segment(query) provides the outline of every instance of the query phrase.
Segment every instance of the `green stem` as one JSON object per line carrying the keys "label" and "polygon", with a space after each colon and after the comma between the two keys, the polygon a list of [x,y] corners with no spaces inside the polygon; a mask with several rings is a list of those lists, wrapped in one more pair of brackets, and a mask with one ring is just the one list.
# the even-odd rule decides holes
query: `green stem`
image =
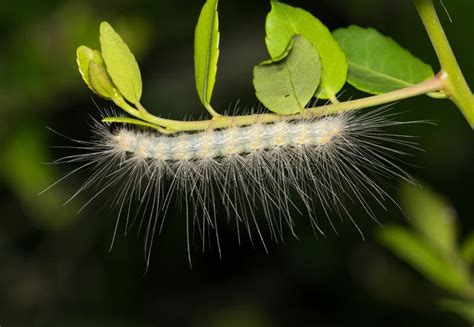
{"label": "green stem", "polygon": [[270,123],[284,120],[288,121],[327,115],[382,105],[413,97],[438,91],[443,87],[444,83],[439,74],[433,78],[424,82],[406,88],[383,94],[350,101],[330,104],[306,109],[300,114],[284,116],[275,114],[259,114],[236,116],[223,116],[215,117],[211,120],[189,121],[183,121],[166,119],[155,116],[144,110],[138,110],[132,107],[123,100],[118,99],[114,99],[115,103],[131,115],[142,120],[160,127],[166,129],[167,132],[190,131],[205,130],[211,128],[224,128],[232,126],[238,126],[249,125],[257,123]]}
{"label": "green stem", "polygon": [[140,120],[127,117],[107,117],[103,119],[102,118],[102,122],[109,123],[113,123],[128,124],[145,127],[157,130],[159,132],[165,134],[169,134],[167,130],[159,126],[145,122],[145,121]]}
{"label": "green stem", "polygon": [[472,128],[474,129],[474,97],[464,77],[453,52],[438,16],[432,0],[414,0],[415,5],[424,24],[440,62],[441,68],[444,73],[442,78],[444,83],[442,89],[459,108]]}
{"label": "green stem", "polygon": [[206,110],[210,113],[212,117],[216,118],[217,117],[221,117],[222,115],[215,111],[211,105],[210,104],[206,104],[208,105],[205,105]]}

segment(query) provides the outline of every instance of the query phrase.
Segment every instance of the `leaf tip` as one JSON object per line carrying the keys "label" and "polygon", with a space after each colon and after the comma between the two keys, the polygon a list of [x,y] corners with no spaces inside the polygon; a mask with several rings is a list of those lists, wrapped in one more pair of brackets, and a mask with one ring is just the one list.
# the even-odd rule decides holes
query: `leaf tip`
{"label": "leaf tip", "polygon": [[88,56],[88,53],[93,51],[92,49],[84,45],[80,45],[76,50],[76,56],[79,57],[84,57]]}
{"label": "leaf tip", "polygon": [[109,31],[114,31],[114,30],[108,21],[102,21],[100,24],[100,34],[102,35],[104,32]]}

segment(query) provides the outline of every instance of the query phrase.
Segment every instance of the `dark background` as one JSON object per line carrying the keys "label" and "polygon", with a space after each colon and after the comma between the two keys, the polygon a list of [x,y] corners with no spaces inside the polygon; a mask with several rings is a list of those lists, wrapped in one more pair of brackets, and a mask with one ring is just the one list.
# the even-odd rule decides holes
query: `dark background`
{"label": "dark background", "polygon": [[[36,194],[75,167],[45,164],[68,154],[68,150],[50,147],[54,145],[71,145],[70,141],[49,131],[47,126],[74,138],[87,140],[90,136],[89,115],[98,116],[98,107],[109,108],[110,104],[94,97],[84,85],[75,66],[75,48],[83,43],[98,49],[98,29],[100,20],[108,20],[119,31],[135,53],[140,64],[144,81],[143,103],[155,113],[176,118],[199,117],[203,112],[195,92],[193,74],[193,35],[202,1],[166,1],[98,0],[92,2],[43,0],[3,2],[0,12],[0,246],[0,323],[1,327],[20,326],[402,326],[462,326],[462,321],[437,307],[435,300],[441,291],[374,241],[373,236],[379,226],[362,212],[353,211],[366,239],[364,241],[350,222],[337,223],[338,234],[329,231],[325,237],[314,237],[306,217],[296,217],[298,241],[286,230],[285,244],[271,244],[267,254],[257,242],[254,248],[246,238],[239,247],[232,226],[221,225],[222,259],[214,249],[202,254],[197,247],[193,251],[193,269],[189,267],[186,250],[185,221],[178,208],[172,208],[162,234],[157,240],[147,273],[143,252],[143,237],[134,233],[118,237],[112,251],[108,252],[115,221],[115,213],[99,201],[77,215],[78,210],[92,194],[84,194],[66,206],[62,205],[84,181],[85,175],[75,175],[40,197]],[[437,126],[422,124],[403,128],[398,132],[415,135],[423,151],[408,159],[407,170],[418,179],[424,181],[449,199],[458,213],[461,237],[473,230],[474,144],[471,130],[459,111],[450,102],[422,97],[401,102],[395,106],[402,120],[433,120]],[[222,0],[220,4],[221,53],[213,106],[223,111],[240,100],[240,107],[251,108],[257,104],[251,82],[253,65],[267,58],[264,42],[264,19],[270,7],[268,1]],[[351,24],[374,27],[391,37],[438,70],[436,58],[411,0],[339,0],[294,1],[289,4],[307,9],[333,29]],[[474,2],[469,0],[445,1],[454,21],[451,25],[440,5],[440,15],[468,81],[474,81],[473,21]],[[405,223],[399,209],[391,208],[386,212],[379,210],[378,217],[382,223]],[[360,96],[353,88],[346,87],[345,96]],[[396,183],[392,194],[397,197]]]}

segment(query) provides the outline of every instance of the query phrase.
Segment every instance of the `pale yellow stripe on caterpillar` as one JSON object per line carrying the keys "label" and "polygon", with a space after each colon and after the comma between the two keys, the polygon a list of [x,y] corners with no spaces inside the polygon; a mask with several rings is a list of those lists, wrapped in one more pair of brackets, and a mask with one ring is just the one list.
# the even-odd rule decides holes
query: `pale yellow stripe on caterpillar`
{"label": "pale yellow stripe on caterpillar", "polygon": [[131,130],[123,129],[111,137],[116,141],[111,144],[117,144],[117,150],[126,151],[140,159],[169,160],[177,161],[184,160],[194,160],[214,158],[235,154],[243,154],[263,150],[269,151],[281,147],[310,146],[321,146],[327,144],[334,138],[344,133],[342,116],[330,116],[322,119],[289,123],[285,122],[279,122],[272,124],[258,124],[242,127],[233,127],[222,130],[215,130],[211,129],[197,133],[189,134],[185,133],[175,136],[158,135],[138,130]]}

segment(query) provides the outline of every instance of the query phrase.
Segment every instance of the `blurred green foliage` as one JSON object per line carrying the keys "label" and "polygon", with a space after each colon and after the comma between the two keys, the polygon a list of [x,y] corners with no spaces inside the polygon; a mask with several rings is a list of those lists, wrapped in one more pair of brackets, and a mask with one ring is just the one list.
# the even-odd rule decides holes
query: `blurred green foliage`
{"label": "blurred green foliage", "polygon": [[[306,217],[295,217],[299,240],[294,240],[288,232],[285,244],[270,246],[270,253],[244,239],[239,246],[232,226],[222,226],[223,258],[214,253],[193,253],[193,271],[187,264],[183,215],[177,206],[172,206],[162,234],[157,240],[150,269],[145,276],[141,236],[118,237],[112,252],[108,252],[115,221],[115,213],[104,202],[98,201],[78,215],[77,211],[97,190],[92,189],[67,205],[62,206],[88,176],[77,173],[38,198],[37,194],[77,166],[47,164],[60,157],[74,153],[74,149],[51,148],[55,145],[73,146],[72,141],[48,131],[46,125],[73,138],[87,140],[90,136],[87,115],[98,116],[98,107],[109,108],[110,104],[95,98],[93,102],[77,71],[74,50],[82,43],[98,48],[97,28],[102,20],[110,21],[134,51],[142,69],[145,88],[143,102],[156,113],[179,118],[202,115],[193,80],[193,31],[202,3],[198,1],[183,4],[166,1],[97,0],[93,2],[47,0],[10,2],[0,13],[0,149],[0,209],[0,325],[11,326],[292,326],[336,325],[340,326],[463,325],[464,321],[439,310],[438,299],[446,310],[471,318],[470,289],[462,290],[460,286],[468,280],[464,267],[474,261],[474,228],[472,203],[474,184],[474,143],[472,132],[453,105],[422,97],[396,105],[401,120],[434,120],[438,126],[419,124],[396,131],[416,136],[423,151],[405,159],[412,164],[405,167],[410,173],[420,177],[449,198],[458,213],[458,220],[446,202],[416,190],[404,191],[403,205],[411,219],[412,229],[397,229],[418,251],[395,252],[411,264],[403,264],[371,240],[377,226],[357,205],[349,209],[368,240],[363,242],[352,224],[336,222],[338,235],[329,231],[324,238],[316,239]],[[271,6],[267,1],[221,1],[221,54],[218,79],[213,99],[215,108],[225,109],[239,99],[241,108],[249,108],[256,103],[251,79],[253,66],[267,57],[264,39],[264,19]],[[372,0],[323,0],[315,2],[296,0],[289,3],[312,12],[333,29],[351,24],[374,27],[398,41],[436,69],[436,58],[410,1]],[[445,15],[442,19],[468,81],[474,81],[473,40],[472,32],[474,1],[454,1],[446,3],[455,23],[450,24]],[[393,206],[376,213],[382,224],[400,222],[404,216]],[[358,96],[356,90],[346,87],[345,97]],[[414,274],[412,266],[423,275]],[[447,271],[437,272],[442,265]]]}
{"label": "blurred green foliage", "polygon": [[[457,238],[456,228],[457,218],[451,205],[444,199],[426,187],[421,188],[410,184],[404,184],[401,189],[402,204],[415,231],[399,226],[386,226],[378,232],[378,239],[398,256],[408,263],[439,287],[448,291],[448,295],[455,295],[460,299],[445,299],[440,302],[442,306],[461,315],[470,323],[474,323],[474,281],[473,268],[469,259],[465,254],[470,251],[460,250],[470,247],[470,240],[466,241],[467,245],[459,246]],[[470,234],[471,239],[474,234]]]}

